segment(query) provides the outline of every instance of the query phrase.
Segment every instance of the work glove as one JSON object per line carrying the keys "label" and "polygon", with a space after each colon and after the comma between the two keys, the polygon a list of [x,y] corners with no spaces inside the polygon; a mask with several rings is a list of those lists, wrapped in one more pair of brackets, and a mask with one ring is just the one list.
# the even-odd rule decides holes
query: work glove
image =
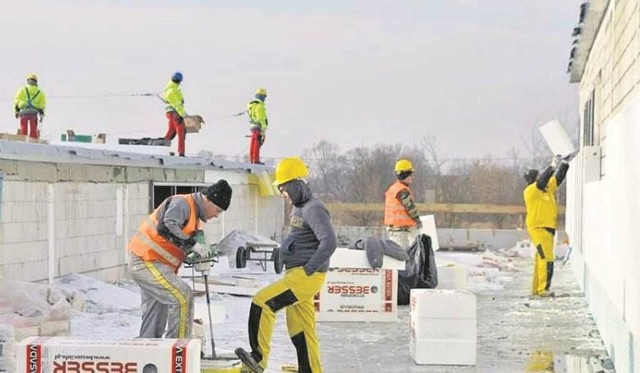
{"label": "work glove", "polygon": [[192,251],[198,254],[199,258],[195,258],[198,259],[208,259],[210,256],[210,252],[209,248],[205,245],[198,242],[197,241],[193,247],[192,246]]}
{"label": "work glove", "polygon": [[265,142],[266,138],[266,131],[262,130],[264,131],[261,131],[261,137],[260,141],[261,145]]}
{"label": "work glove", "polygon": [[178,120],[177,120],[180,125],[184,125],[184,117],[178,115]]}
{"label": "work glove", "polygon": [[44,119],[44,114],[41,114],[39,120],[40,123],[42,123]]}
{"label": "work glove", "polygon": [[15,113],[15,118],[18,119],[19,117],[19,113],[17,110]]}

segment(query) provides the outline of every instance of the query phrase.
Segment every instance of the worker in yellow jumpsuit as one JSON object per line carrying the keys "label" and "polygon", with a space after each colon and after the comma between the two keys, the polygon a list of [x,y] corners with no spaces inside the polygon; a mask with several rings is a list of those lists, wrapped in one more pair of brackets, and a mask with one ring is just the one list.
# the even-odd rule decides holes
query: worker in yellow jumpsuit
{"label": "worker in yellow jumpsuit", "polygon": [[569,166],[566,160],[556,156],[551,164],[539,175],[538,170],[529,170],[525,175],[525,179],[528,185],[524,190],[523,195],[527,213],[526,224],[531,241],[536,250],[532,287],[532,294],[537,296],[546,297],[556,295],[550,289],[554,268],[555,255],[553,246],[556,227],[557,213],[557,206],[555,194],[559,186],[564,180]]}
{"label": "worker in yellow jumpsuit", "polygon": [[293,206],[290,216],[290,231],[281,246],[280,250],[286,270],[283,278],[259,290],[254,296],[250,307],[248,324],[250,351],[239,348],[235,351],[247,370],[256,373],[262,373],[266,368],[270,351],[270,342],[276,318],[276,312],[286,309],[286,320],[289,336],[297,352],[298,372],[307,373],[322,373],[318,339],[315,326],[315,318],[314,297],[320,290],[325,281],[330,259],[337,246],[337,240],[326,206],[310,189],[304,178],[308,176],[307,167],[299,157],[284,158],[276,167],[274,185],[278,187],[284,199]]}

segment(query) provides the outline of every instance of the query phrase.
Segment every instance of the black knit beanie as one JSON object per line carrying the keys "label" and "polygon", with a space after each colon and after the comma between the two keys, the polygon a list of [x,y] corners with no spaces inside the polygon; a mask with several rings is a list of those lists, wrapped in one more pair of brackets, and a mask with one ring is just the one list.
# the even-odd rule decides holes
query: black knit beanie
{"label": "black knit beanie", "polygon": [[232,193],[232,189],[226,180],[221,179],[204,190],[203,193],[208,199],[219,207],[223,210],[227,210],[230,204]]}

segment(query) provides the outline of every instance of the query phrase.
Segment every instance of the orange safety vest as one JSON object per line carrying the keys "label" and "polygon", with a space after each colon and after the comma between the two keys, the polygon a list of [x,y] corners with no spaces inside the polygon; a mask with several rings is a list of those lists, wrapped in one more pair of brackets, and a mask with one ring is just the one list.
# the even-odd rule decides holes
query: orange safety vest
{"label": "orange safety vest", "polygon": [[411,193],[409,187],[405,184],[399,181],[397,181],[389,187],[385,194],[384,225],[394,227],[404,227],[408,228],[417,226],[417,224],[413,218],[408,214],[405,208],[397,197],[398,193],[404,189],[407,189]]}
{"label": "orange safety vest", "polygon": [[[186,255],[185,251],[178,247],[173,243],[166,239],[158,233],[157,228],[158,222],[157,217],[159,209],[164,206],[167,201],[166,199],[162,204],[151,213],[141,224],[138,230],[129,243],[128,249],[145,261],[159,261],[173,267],[176,274]],[[195,200],[192,195],[177,195],[173,197],[183,198],[188,202],[190,209],[190,215],[182,230],[185,235],[190,236],[198,229],[199,221]]]}

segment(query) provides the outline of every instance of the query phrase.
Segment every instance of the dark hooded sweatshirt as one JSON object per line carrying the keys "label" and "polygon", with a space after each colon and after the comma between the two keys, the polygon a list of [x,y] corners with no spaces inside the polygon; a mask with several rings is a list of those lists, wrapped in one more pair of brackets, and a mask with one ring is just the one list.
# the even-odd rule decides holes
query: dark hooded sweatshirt
{"label": "dark hooded sweatshirt", "polygon": [[281,251],[284,265],[288,269],[303,266],[307,275],[317,272],[327,272],[329,265],[329,261],[337,246],[337,239],[331,223],[329,213],[323,202],[313,194],[306,183],[298,178],[283,185],[294,206],[290,215],[289,235],[283,240]]}

